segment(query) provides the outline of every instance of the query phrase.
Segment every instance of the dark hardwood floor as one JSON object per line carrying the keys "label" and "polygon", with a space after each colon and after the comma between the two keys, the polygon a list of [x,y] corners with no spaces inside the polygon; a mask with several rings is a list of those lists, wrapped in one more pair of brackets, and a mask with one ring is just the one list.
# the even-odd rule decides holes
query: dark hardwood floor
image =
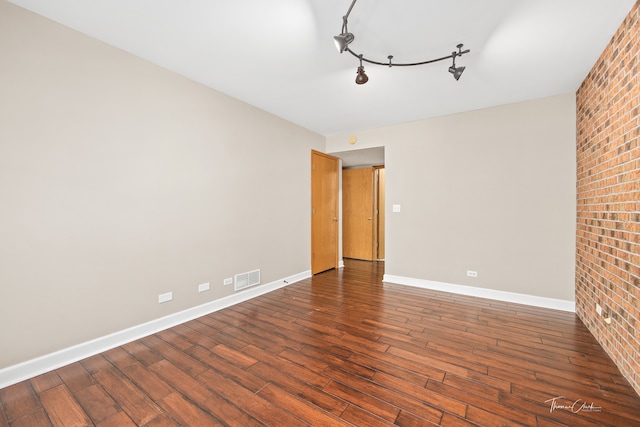
{"label": "dark hardwood floor", "polygon": [[384,264],[346,260],[346,269],[330,271],[279,290],[0,390],[0,426],[198,426],[221,425],[244,426],[350,425],[453,426],[640,426],[640,399],[574,314],[381,283]]}

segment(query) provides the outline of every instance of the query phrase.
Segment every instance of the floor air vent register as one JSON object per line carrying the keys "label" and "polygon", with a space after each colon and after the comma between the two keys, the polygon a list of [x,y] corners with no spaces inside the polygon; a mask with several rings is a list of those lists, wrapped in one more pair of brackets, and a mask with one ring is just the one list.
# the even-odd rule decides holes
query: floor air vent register
{"label": "floor air vent register", "polygon": [[242,273],[235,275],[234,286],[234,290],[236,291],[240,290],[260,284],[260,269],[245,273]]}

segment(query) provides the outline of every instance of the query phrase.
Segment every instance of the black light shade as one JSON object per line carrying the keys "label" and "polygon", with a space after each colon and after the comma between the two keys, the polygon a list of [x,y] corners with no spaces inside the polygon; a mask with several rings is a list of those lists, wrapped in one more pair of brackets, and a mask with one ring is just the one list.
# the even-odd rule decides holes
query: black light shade
{"label": "black light shade", "polygon": [[453,66],[449,67],[449,72],[452,73],[455,80],[459,80],[459,79],[461,76],[466,67],[462,66],[463,67],[458,67]]}
{"label": "black light shade", "polygon": [[363,66],[359,66],[357,70],[357,78],[356,76],[355,82],[360,85],[364,84],[368,81],[368,77],[365,73],[364,67]]}
{"label": "black light shade", "polygon": [[354,35],[351,33],[346,32],[348,33],[343,33],[336,36],[334,36],[334,42],[336,47],[339,52],[339,53],[343,53],[346,49],[349,44],[354,40]]}

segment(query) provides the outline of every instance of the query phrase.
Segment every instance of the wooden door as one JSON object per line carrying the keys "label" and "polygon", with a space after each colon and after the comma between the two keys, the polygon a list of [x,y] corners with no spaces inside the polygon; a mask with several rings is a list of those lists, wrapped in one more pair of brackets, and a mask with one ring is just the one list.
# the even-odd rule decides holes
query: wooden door
{"label": "wooden door", "polygon": [[343,206],[343,257],[370,260],[374,260],[374,187],[373,182],[374,168],[362,168],[360,169],[347,169],[342,172]]}
{"label": "wooden door", "polygon": [[312,150],[311,168],[312,172],[311,177],[312,186],[311,191],[312,195],[311,212],[311,269],[313,274],[338,267],[338,182],[339,162],[338,158]]}

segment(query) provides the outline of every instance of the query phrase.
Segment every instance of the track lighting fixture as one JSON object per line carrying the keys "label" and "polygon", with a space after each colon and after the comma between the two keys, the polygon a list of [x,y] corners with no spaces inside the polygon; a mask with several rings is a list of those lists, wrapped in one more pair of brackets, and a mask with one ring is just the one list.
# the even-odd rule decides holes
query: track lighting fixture
{"label": "track lighting fixture", "polygon": [[457,44],[458,51],[454,51],[449,55],[443,57],[412,63],[392,63],[393,55],[388,55],[388,62],[382,62],[366,58],[363,54],[359,54],[353,51],[349,46],[355,39],[354,34],[348,31],[348,18],[357,0],[353,0],[347,12],[343,17],[343,21],[341,33],[334,37],[334,42],[339,53],[348,52],[359,59],[360,64],[357,70],[356,84],[365,84],[369,79],[364,70],[363,61],[372,64],[381,65],[390,67],[395,66],[413,66],[433,63],[449,59],[453,59],[453,65],[449,67],[449,71],[453,76],[458,81],[466,67],[456,67],[455,61],[456,57],[469,53],[470,49],[462,50],[463,44]]}
{"label": "track lighting fixture", "polygon": [[[455,60],[456,56],[460,55],[456,52],[452,52],[452,56],[453,62],[451,67],[449,67],[449,72],[454,75],[452,76],[458,81],[466,67],[464,66],[460,67],[456,67]],[[461,51],[461,47],[464,45],[460,44],[456,47],[458,47],[459,51]]]}
{"label": "track lighting fixture", "polygon": [[345,34],[340,34],[334,37],[334,42],[339,52],[342,53],[347,49],[348,44],[350,44],[354,39],[354,35],[350,33],[343,33]]}
{"label": "track lighting fixture", "polygon": [[357,76],[355,80],[356,84],[360,84],[359,85],[363,84],[367,82],[369,78],[368,77],[365,73],[364,67],[362,64],[362,56],[361,54],[359,58],[360,60],[360,65],[357,70]]}

